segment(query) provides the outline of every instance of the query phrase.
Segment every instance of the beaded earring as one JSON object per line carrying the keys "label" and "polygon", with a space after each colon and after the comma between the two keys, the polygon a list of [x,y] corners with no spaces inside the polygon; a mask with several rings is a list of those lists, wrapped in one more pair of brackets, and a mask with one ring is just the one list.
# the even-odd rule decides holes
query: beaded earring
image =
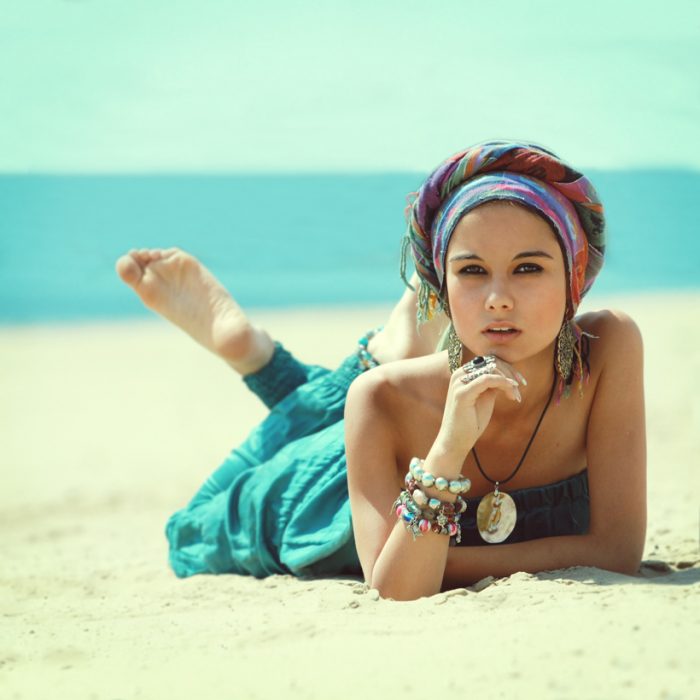
{"label": "beaded earring", "polygon": [[457,335],[453,324],[451,322],[447,342],[448,358],[448,362],[450,373],[454,373],[462,364],[462,355],[463,347],[461,341]]}

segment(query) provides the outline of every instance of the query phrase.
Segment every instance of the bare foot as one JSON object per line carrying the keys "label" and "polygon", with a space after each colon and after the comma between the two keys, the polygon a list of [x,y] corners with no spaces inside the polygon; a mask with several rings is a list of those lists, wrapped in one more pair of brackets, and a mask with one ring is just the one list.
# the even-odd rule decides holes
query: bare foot
{"label": "bare foot", "polygon": [[223,359],[241,374],[250,374],[264,366],[270,359],[274,351],[274,343],[265,331],[253,326],[228,292],[207,268],[191,255],[177,248],[132,250],[117,260],[116,270],[123,281],[134,289],[145,305],[182,329],[203,346]]}

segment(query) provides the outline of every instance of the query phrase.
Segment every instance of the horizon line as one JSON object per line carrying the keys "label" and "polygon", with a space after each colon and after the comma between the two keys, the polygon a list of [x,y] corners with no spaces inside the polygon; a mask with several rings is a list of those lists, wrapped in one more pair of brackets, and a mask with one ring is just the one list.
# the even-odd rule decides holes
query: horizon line
{"label": "horizon line", "polygon": [[[404,169],[349,169],[345,170],[335,169],[279,169],[275,170],[255,169],[248,170],[240,169],[170,169],[124,170],[0,170],[0,177],[191,177],[195,176],[208,177],[252,176],[257,177],[282,176],[364,176],[399,175],[418,175],[423,176],[432,170]],[[666,164],[612,167],[603,166],[597,167],[575,168],[579,171],[611,173],[618,172],[667,172],[671,171],[700,174],[700,168],[687,165]]]}

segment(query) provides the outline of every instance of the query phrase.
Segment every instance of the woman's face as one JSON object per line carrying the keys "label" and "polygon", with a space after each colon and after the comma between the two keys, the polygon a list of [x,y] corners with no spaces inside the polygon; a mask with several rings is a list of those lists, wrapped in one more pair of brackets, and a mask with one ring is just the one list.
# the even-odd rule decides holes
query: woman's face
{"label": "woman's face", "polygon": [[566,308],[566,270],[562,253],[553,231],[545,220],[525,208],[506,201],[497,201],[481,205],[464,216],[455,228],[448,247],[445,266],[446,282],[450,311],[457,335],[465,346],[476,355],[494,354],[508,362],[515,363],[549,350],[561,327]]}

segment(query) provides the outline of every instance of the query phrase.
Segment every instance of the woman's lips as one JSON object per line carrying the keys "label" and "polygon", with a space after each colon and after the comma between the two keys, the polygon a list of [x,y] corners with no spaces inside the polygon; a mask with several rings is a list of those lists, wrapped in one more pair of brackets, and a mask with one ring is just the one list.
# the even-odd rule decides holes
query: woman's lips
{"label": "woman's lips", "polygon": [[499,344],[506,344],[514,341],[521,333],[521,330],[512,330],[504,331],[486,330],[482,332],[492,343]]}

